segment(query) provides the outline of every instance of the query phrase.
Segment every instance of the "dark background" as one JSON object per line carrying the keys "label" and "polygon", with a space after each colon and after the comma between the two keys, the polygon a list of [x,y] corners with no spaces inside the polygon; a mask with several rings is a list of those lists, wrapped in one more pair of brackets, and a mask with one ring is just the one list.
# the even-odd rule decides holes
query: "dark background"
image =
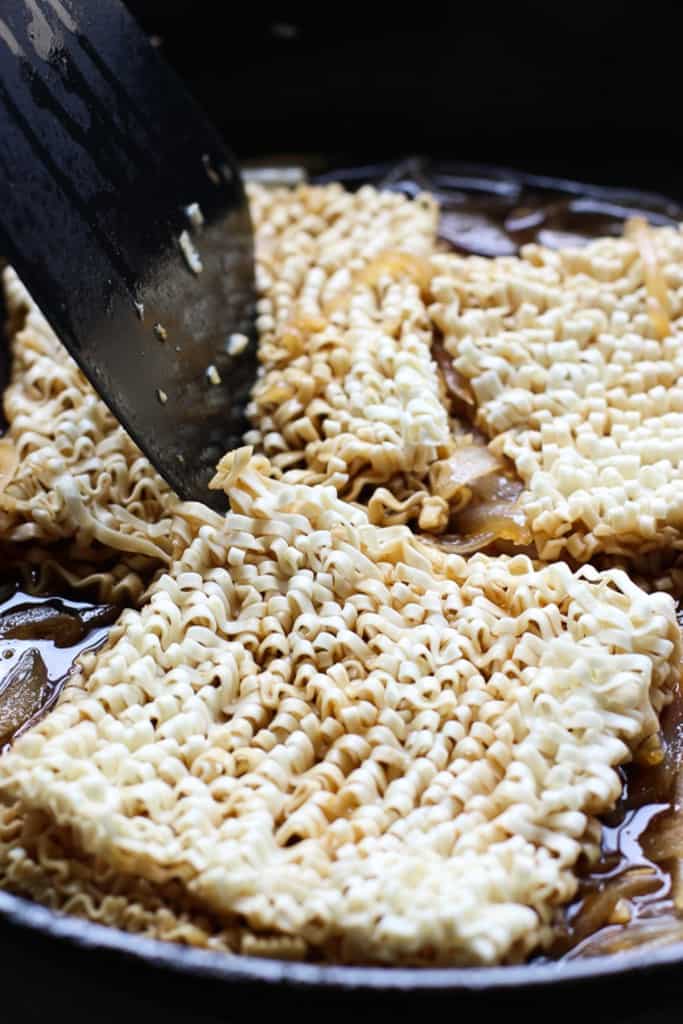
{"label": "dark background", "polygon": [[325,154],[330,163],[401,156],[417,152],[470,161],[487,161],[602,183],[662,190],[680,198],[683,194],[680,166],[683,149],[683,46],[679,3],[519,0],[501,5],[492,0],[447,4],[356,4],[280,5],[277,13],[263,3],[201,0],[130,0],[129,5],[148,31],[161,37],[163,51],[222,130],[240,158],[293,153]]}

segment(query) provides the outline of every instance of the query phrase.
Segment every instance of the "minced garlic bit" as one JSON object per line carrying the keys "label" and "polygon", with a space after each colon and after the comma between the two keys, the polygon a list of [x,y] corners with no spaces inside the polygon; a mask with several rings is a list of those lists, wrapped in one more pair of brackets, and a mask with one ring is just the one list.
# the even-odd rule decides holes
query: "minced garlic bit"
{"label": "minced garlic bit", "polygon": [[249,340],[247,335],[240,333],[234,333],[229,336],[227,344],[227,354],[234,357],[241,354],[247,347]]}
{"label": "minced garlic bit", "polygon": [[206,370],[206,374],[209,381],[213,385],[219,385],[221,382],[221,377],[218,370],[214,364],[210,364]]}
{"label": "minced garlic bit", "polygon": [[168,398],[168,394],[162,389],[160,388],[156,390],[156,395],[159,402],[163,405],[167,404]]}
{"label": "minced garlic bit", "polygon": [[683,549],[683,337],[680,318],[683,313],[683,233],[677,228],[647,229],[647,237],[670,320],[670,333],[658,329],[651,318],[650,295],[652,264],[632,238],[603,238],[580,249],[553,251],[533,244],[524,248],[522,258],[485,259],[435,255],[430,315],[444,335],[444,344],[460,376],[467,381],[477,404],[477,424],[492,440],[491,449],[512,459],[526,489],[521,501],[540,556],[549,560],[568,555],[583,562],[598,554],[642,556],[657,550]]}
{"label": "minced garlic bit", "polygon": [[183,230],[178,239],[179,245],[188,267],[195,275],[199,275],[203,270],[203,264],[200,255],[187,231]]}
{"label": "minced garlic bit", "polygon": [[164,326],[160,323],[156,323],[154,326],[154,332],[159,341],[164,342],[167,340],[167,332]]}
{"label": "minced garlic bit", "polygon": [[144,304],[135,300],[134,306],[139,319],[144,321]]}
{"label": "minced garlic bit", "polygon": [[252,183],[247,187],[256,235],[259,353],[264,372],[255,385],[249,413],[254,429],[246,437],[268,456],[285,479],[295,482],[333,482],[343,496],[353,499],[369,484],[378,488],[372,514],[378,522],[398,522],[416,519],[427,529],[444,529],[449,517],[448,502],[428,495],[428,467],[454,450],[448,418],[441,396],[438,373],[431,356],[432,330],[426,311],[425,297],[431,271],[428,259],[435,242],[437,211],[433,201],[410,201],[403,196],[366,187],[353,194],[336,185],[267,190]]}
{"label": "minced garlic bit", "polygon": [[[623,572],[536,565],[527,558],[451,557],[418,542],[406,527],[372,527],[364,511],[340,500],[332,486],[287,485],[268,478],[269,465],[244,449],[224,458],[213,485],[227,489],[231,512],[224,518],[195,504],[183,507],[196,537],[169,572],[156,578],[142,611],[124,611],[110,645],[84,663],[79,685],[67,689],[57,708],[0,758],[0,792],[40,818],[56,837],[67,835],[88,879],[89,864],[124,872],[133,895],[140,879],[154,886],[173,878],[175,907],[199,906],[229,924],[231,947],[245,953],[259,935],[282,936],[292,955],[352,961],[482,964],[519,960],[551,940],[555,910],[576,892],[575,864],[582,853],[595,853],[596,817],[614,805],[622,787],[617,768],[652,730],[657,711],[669,700],[679,672],[680,634],[671,597],[643,594]],[[67,874],[52,870],[43,898],[60,904]],[[107,921],[105,903],[93,897],[93,914]],[[14,856],[28,873],[32,847]],[[141,918],[154,933],[156,925],[142,905]]]}
{"label": "minced garlic bit", "polygon": [[188,220],[195,229],[198,229],[204,225],[204,216],[198,203],[194,202],[185,207],[185,213]]}

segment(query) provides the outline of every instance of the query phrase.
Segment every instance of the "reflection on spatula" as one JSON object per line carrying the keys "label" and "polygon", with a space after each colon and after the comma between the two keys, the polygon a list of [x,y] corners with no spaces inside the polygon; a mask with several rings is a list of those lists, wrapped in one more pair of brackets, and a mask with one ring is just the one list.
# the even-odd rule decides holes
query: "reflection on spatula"
{"label": "reflection on spatula", "polygon": [[51,325],[107,404],[178,494],[223,508],[225,499],[206,485],[221,454],[240,443],[246,399],[255,374],[252,234],[247,205],[236,165],[220,138],[118,0],[4,0],[0,6],[0,109],[4,113],[0,160],[0,253],[14,266]]}

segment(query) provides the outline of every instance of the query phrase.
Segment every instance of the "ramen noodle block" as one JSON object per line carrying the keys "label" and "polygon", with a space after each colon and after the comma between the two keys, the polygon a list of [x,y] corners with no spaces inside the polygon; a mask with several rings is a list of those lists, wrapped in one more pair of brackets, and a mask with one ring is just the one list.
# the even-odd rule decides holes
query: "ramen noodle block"
{"label": "ramen noodle block", "polygon": [[[580,251],[526,247],[521,258],[488,260],[436,253],[437,207],[432,199],[334,185],[273,189],[248,186],[256,233],[260,375],[252,394],[250,445],[222,460],[214,484],[228,491],[232,510],[225,519],[200,504],[179,502],[89,386],[11,270],[3,276],[11,320],[13,368],[4,403],[9,429],[0,442],[0,536],[5,550],[67,580],[128,604],[102,651],[85,655],[54,710],[0,757],[0,887],[60,911],[153,937],[229,953],[348,962],[483,964],[517,962],[552,945],[564,906],[576,895],[579,857],[599,858],[602,814],[614,807],[622,789],[618,765],[659,751],[659,716],[677,684],[682,646],[671,597],[653,591],[683,592],[682,402],[677,334],[683,300],[683,242],[680,233],[634,220],[623,239],[603,239]],[[526,547],[532,537],[542,558],[598,562],[577,571],[517,555],[460,557],[493,537]],[[439,534],[454,523],[463,535],[426,545],[401,523]],[[470,416],[492,441],[488,448],[449,416]],[[503,455],[512,460],[525,488],[503,472]]]}
{"label": "ramen noodle block", "polygon": [[[83,674],[68,686],[58,707],[0,758],[0,791],[46,821],[103,873],[127,879],[132,893],[149,882],[148,900],[170,886],[179,912],[220,919],[230,948],[247,948],[233,935],[282,936],[291,955],[319,955],[342,961],[482,964],[518,960],[551,940],[555,913],[575,892],[578,855],[598,856],[596,816],[613,806],[622,786],[616,768],[658,730],[657,712],[669,701],[680,661],[680,636],[670,596],[644,593],[622,572],[535,564],[525,556],[463,559],[420,543],[405,526],[376,527],[363,510],[340,500],[333,486],[292,484],[270,478],[268,461],[244,449],[222,460],[215,483],[227,489],[233,511],[224,519],[195,505],[186,511],[197,537],[167,573],[155,580],[143,609],[123,612],[106,649],[83,660]],[[16,837],[12,863],[28,873],[31,857]],[[156,917],[145,902],[141,927],[154,934]],[[65,900],[63,881],[51,881],[51,898]],[[92,904],[107,921],[106,898]]]}
{"label": "ramen noodle block", "polygon": [[444,529],[449,519],[449,501],[429,492],[428,469],[455,449],[436,366],[431,356],[432,330],[425,306],[432,271],[428,259],[436,241],[437,207],[426,194],[410,201],[403,196],[366,187],[352,194],[335,185],[271,190],[255,185],[248,186],[256,237],[261,376],[254,390],[250,413],[255,428],[246,439],[269,457],[274,467],[288,482],[333,483],[342,496],[356,500],[367,486],[387,485],[377,492],[372,514],[377,522],[417,520],[423,529]]}
{"label": "ramen noodle block", "polygon": [[521,503],[540,556],[548,561],[565,555],[584,562],[597,554],[643,556],[653,551],[683,551],[683,236],[677,228],[653,229],[635,219],[623,238],[600,238],[582,249],[554,251],[533,244],[523,249],[522,258],[485,259],[435,255],[430,316],[444,335],[444,344],[460,377],[468,383],[476,402],[476,423],[492,441],[491,449],[510,458],[526,487]]}

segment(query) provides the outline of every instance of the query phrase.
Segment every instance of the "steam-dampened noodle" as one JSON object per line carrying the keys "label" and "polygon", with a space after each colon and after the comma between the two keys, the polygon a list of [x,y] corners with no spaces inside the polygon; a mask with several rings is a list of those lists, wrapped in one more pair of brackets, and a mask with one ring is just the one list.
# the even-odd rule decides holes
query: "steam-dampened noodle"
{"label": "steam-dampened noodle", "polygon": [[[580,251],[526,247],[520,259],[466,259],[442,252],[433,199],[330,186],[272,190],[249,186],[256,233],[261,375],[252,393],[250,445],[222,461],[214,483],[229,490],[232,511],[225,520],[201,505],[179,503],[88,386],[10,269],[5,272],[14,360],[5,406],[9,429],[0,446],[0,538],[9,557],[34,566],[34,588],[54,576],[127,605],[101,651],[84,654],[53,711],[18,735],[0,759],[0,887],[60,910],[152,936],[232,953],[351,962],[482,964],[517,961],[577,944],[575,955],[677,937],[681,852],[676,817],[658,818],[644,836],[641,862],[615,866],[601,840],[601,817],[638,797],[631,775],[627,795],[621,766],[634,759],[644,767],[644,820],[669,803],[679,771],[677,688],[682,648],[673,599],[679,587],[677,330],[683,279],[681,235],[634,221],[624,239],[603,239]],[[59,609],[1,607],[0,643],[25,643],[0,682],[2,743],[54,688],[30,645],[41,623],[61,640],[89,641]],[[557,555],[601,563],[573,569]],[[659,876],[650,857],[674,864]]]}
{"label": "steam-dampened noodle", "polygon": [[524,248],[522,258],[490,260],[443,255],[434,257],[432,316],[444,333],[444,344],[457,371],[469,383],[477,403],[476,423],[494,440],[493,450],[512,459],[525,486],[521,502],[540,556],[549,560],[566,555],[583,562],[599,553],[641,555],[650,551],[683,548],[683,350],[677,321],[683,312],[683,234],[674,228],[649,229],[640,225],[632,238],[600,239],[581,249],[553,251],[534,245]]}
{"label": "steam-dampened noodle", "polygon": [[304,941],[306,949],[345,960],[487,963],[521,958],[551,938],[553,912],[576,891],[575,864],[581,852],[597,855],[590,817],[606,810],[620,792],[616,766],[658,729],[656,713],[671,697],[682,652],[674,605],[667,595],[646,595],[622,572],[571,571],[565,564],[537,567],[527,558],[450,557],[417,541],[406,527],[377,528],[363,511],[341,501],[332,487],[283,484],[268,478],[268,463],[251,459],[248,448],[224,459],[216,479],[229,493],[232,511],[224,521],[210,512],[184,556],[152,586],[146,607],[123,613],[109,647],[94,659],[51,715],[18,740],[0,763],[0,789],[70,829],[83,849],[125,873],[160,883],[175,879],[208,910],[253,932],[275,932]]}

